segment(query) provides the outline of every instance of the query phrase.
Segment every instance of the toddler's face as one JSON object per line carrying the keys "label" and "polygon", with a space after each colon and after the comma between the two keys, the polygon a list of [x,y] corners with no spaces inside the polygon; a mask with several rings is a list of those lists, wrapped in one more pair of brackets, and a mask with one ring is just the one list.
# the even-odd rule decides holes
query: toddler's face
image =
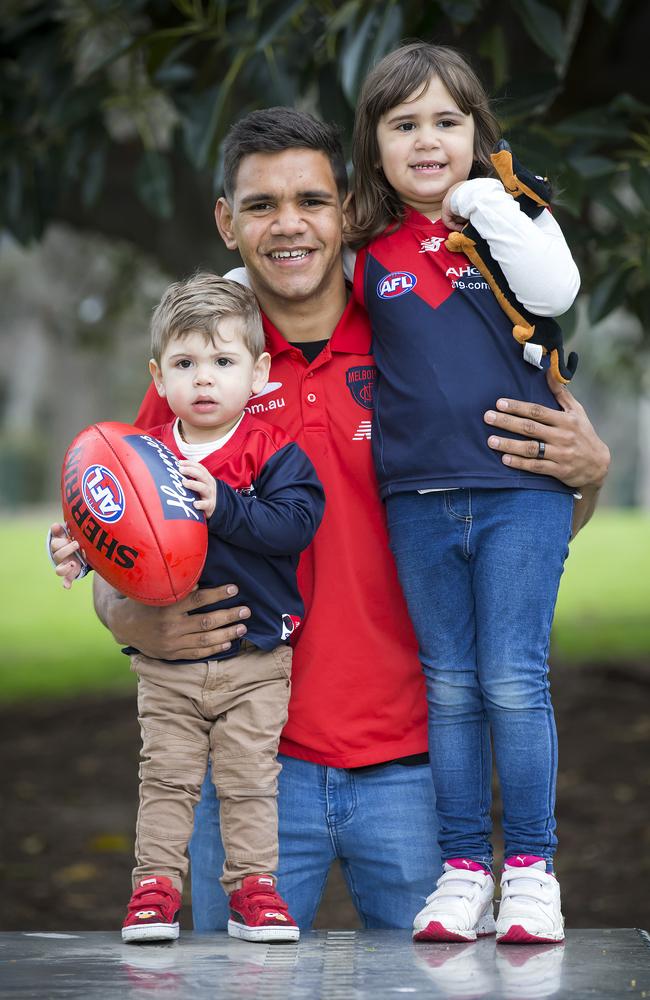
{"label": "toddler's face", "polygon": [[448,190],[455,184],[468,178],[474,158],[474,117],[462,113],[438,77],[433,76],[424,89],[420,88],[382,116],[376,130],[381,163],[386,178],[403,202],[432,219],[439,218],[441,205]]}
{"label": "toddler's face", "polygon": [[172,339],[163,353],[159,367],[152,359],[150,369],[159,394],[166,397],[173,412],[181,419],[183,434],[187,442],[196,443],[214,440],[226,433],[235,425],[251,395],[262,391],[268,379],[270,357],[264,352],[256,362],[245,345],[242,335],[242,320],[234,315],[222,319],[213,343],[199,331],[192,331],[181,337]]}

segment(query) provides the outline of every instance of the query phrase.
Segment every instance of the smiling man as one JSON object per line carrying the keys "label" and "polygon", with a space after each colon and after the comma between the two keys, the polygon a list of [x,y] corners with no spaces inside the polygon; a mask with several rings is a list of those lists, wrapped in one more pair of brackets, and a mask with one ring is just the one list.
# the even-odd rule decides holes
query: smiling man
{"label": "smiling man", "polygon": [[[348,295],[341,258],[347,178],[337,134],[310,116],[284,107],[250,113],[231,129],[224,147],[225,195],[216,205],[216,223],[228,248],[239,250],[264,315],[267,348],[272,356],[271,388],[250,402],[257,416],[278,424],[307,451],[326,490],[325,518],[310,549],[302,556],[298,578],[307,613],[295,650],[290,710],[280,747],[283,770],[279,780],[280,858],[279,877],[292,913],[305,929],[314,919],[331,862],[338,857],[360,917],[367,927],[409,927],[440,872],[433,793],[427,760],[426,703],[416,647],[389,549],[371,458],[370,425],[375,376],[366,314]],[[246,632],[247,609],[236,606],[201,614],[201,607],[220,599],[236,605],[236,583],[196,593],[171,608],[150,608],[122,598],[99,579],[95,583],[97,612],[118,640],[159,658],[210,657]],[[579,405],[565,389],[559,397],[563,412],[510,400],[485,417],[491,425],[532,439],[490,438],[491,445],[514,465],[531,468],[530,442],[544,441],[548,451],[543,470],[582,490],[584,499],[577,504],[576,528],[590,516],[609,456]],[[208,779],[197,812],[191,852],[194,920],[198,929],[224,929],[228,918],[227,901],[218,884],[223,857],[218,828],[218,802]],[[167,418],[163,403],[150,389],[136,421],[142,427],[158,425]]]}

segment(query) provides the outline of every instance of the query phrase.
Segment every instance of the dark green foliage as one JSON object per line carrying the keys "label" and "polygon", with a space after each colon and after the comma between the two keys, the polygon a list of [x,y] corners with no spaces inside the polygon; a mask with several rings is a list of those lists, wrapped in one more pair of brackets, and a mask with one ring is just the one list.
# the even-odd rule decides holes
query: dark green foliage
{"label": "dark green foliage", "polygon": [[52,219],[119,234],[119,215],[125,218],[124,235],[152,251],[165,242],[152,236],[172,226],[180,256],[192,253],[188,229],[205,213],[206,178],[219,194],[219,147],[230,121],[250,108],[293,103],[336,121],[349,138],[357,93],[368,68],[403,39],[419,38],[458,46],[470,56],[496,100],[499,117],[519,157],[553,178],[563,225],[580,261],[584,289],[591,291],[590,316],[593,322],[624,302],[650,331],[650,129],[648,125],[647,40],[650,36],[650,7],[642,0],[417,0],[202,0],[5,0],[1,34],[0,223],[24,244],[41,236]]}

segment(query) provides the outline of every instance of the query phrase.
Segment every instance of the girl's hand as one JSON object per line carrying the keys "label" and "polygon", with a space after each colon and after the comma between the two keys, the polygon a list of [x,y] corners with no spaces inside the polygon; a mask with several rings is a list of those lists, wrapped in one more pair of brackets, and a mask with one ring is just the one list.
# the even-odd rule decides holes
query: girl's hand
{"label": "girl's hand", "polygon": [[183,485],[199,494],[200,499],[193,503],[196,508],[204,511],[206,518],[210,518],[214,512],[216,505],[217,490],[215,478],[211,475],[203,465],[197,462],[182,460],[179,464],[179,469],[183,477]]}
{"label": "girl's hand", "polygon": [[454,192],[463,182],[458,182],[450,187],[445,196],[441,208],[441,219],[448,229],[461,232],[469,220],[456,215],[451,208],[451,198]]}
{"label": "girl's hand", "polygon": [[70,539],[64,526],[58,523],[51,525],[50,546],[51,557],[56,567],[55,572],[62,580],[64,589],[70,589],[74,581],[80,574],[82,570],[82,565],[77,555],[79,548],[79,542]]}

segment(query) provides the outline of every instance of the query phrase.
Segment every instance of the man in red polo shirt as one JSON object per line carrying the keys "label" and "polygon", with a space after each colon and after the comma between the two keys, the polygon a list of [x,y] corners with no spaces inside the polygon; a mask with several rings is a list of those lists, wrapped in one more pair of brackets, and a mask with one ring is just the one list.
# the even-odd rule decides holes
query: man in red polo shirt
{"label": "man in red polo shirt", "polygon": [[[307,612],[295,651],[290,715],[281,743],[279,876],[288,905],[302,927],[311,926],[332,859],[339,857],[357,910],[367,927],[408,927],[439,874],[434,798],[427,761],[426,707],[417,651],[389,551],[370,453],[370,420],[375,375],[366,316],[348,295],[342,268],[341,249],[347,179],[340,144],[333,131],[302,112],[278,108],[248,114],[230,131],[224,146],[225,195],[216,206],[217,226],[228,248],[239,250],[263,312],[272,364],[269,386],[249,403],[256,416],[278,423],[308,452],[326,489],[326,514],[314,542],[301,560],[299,580]],[[584,499],[576,504],[576,529],[591,515],[609,458],[579,404],[563,389],[560,413],[510,400],[485,416],[496,430],[520,431],[530,440],[490,437],[489,444],[515,466],[531,468],[531,440],[546,443],[545,471],[582,490]],[[233,584],[195,594],[171,608],[150,608],[125,599],[95,579],[96,609],[117,640],[163,659],[206,656],[227,648],[232,637],[244,635],[248,609],[238,607],[202,615],[199,608],[236,592]],[[228,919],[226,899],[217,883],[223,859],[218,830],[218,802],[207,778],[197,811],[191,853],[194,921],[197,929],[222,929]],[[161,423],[167,416],[158,397],[148,392],[136,421],[143,428]]]}

